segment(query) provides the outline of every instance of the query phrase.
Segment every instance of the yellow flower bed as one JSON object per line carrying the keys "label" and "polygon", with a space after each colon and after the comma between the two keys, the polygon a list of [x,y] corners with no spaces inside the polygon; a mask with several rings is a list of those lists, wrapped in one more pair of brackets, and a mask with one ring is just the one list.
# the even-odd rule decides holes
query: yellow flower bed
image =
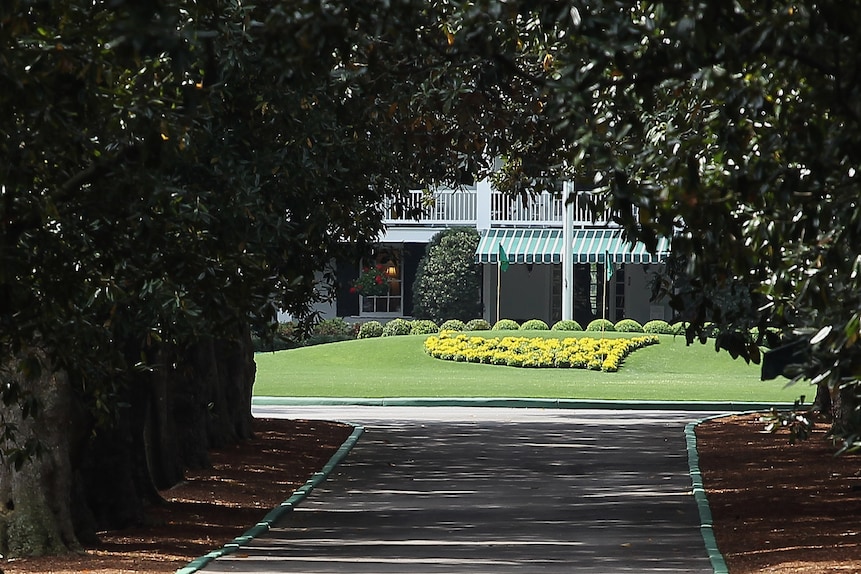
{"label": "yellow flower bed", "polygon": [[659,343],[659,338],[653,334],[630,338],[599,339],[588,337],[558,339],[554,338],[524,337],[484,338],[446,330],[438,335],[429,337],[424,344],[425,351],[433,357],[445,360],[536,368],[556,367],[561,368],[580,368],[616,372],[626,356],[639,348]]}

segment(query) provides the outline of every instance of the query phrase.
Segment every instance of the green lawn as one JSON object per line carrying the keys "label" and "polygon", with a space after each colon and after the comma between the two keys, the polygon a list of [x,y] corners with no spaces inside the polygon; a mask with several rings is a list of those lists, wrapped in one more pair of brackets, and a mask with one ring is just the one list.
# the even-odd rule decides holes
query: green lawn
{"label": "green lawn", "polygon": [[[445,361],[432,358],[423,352],[424,336],[398,336],[349,341],[256,355],[257,375],[254,391],[255,396],[292,397],[340,397],[363,398],[402,397],[498,397],[633,400],[717,401],[778,403],[794,401],[801,394],[812,396],[811,389],[804,384],[786,388],[786,380],[759,381],[759,366],[732,360],[726,352],[716,353],[712,342],[687,346],[683,337],[661,336],[661,344],[641,349],[630,355],[617,374],[575,369],[531,369]],[[538,336],[572,336],[551,332],[533,333]],[[517,336],[523,332],[506,332]],[[616,332],[606,336],[623,336]]]}

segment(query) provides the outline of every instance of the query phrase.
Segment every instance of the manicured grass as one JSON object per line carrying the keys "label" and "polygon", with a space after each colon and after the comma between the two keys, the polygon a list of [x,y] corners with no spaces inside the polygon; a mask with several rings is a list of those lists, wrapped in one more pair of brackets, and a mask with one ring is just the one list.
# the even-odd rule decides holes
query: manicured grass
{"label": "manicured grass", "polygon": [[[759,381],[759,366],[732,359],[726,352],[716,353],[712,342],[687,346],[683,337],[661,336],[661,344],[638,350],[628,357],[618,372],[612,373],[574,369],[533,369],[444,361],[430,357],[423,350],[424,336],[399,336],[349,341],[256,355],[257,375],[254,391],[255,396],[294,397],[345,397],[368,398],[397,397],[495,397],[688,401],[791,402],[802,394],[812,396],[811,389],[803,384],[786,388],[786,380]],[[485,336],[508,335],[522,336],[524,331],[472,333]],[[535,336],[572,336],[572,333],[530,332]],[[628,336],[632,334],[606,333],[607,337]],[[575,336],[601,336],[593,333],[579,333]]]}

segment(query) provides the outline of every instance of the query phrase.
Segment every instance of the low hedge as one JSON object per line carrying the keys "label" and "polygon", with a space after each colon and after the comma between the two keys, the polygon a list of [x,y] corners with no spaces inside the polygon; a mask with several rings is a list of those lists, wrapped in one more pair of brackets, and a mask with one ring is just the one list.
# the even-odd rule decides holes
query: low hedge
{"label": "low hedge", "polygon": [[414,320],[411,325],[410,334],[415,335],[420,335],[433,334],[438,332],[439,328],[436,323],[428,319],[422,319],[420,320]]}
{"label": "low hedge", "polygon": [[615,331],[615,326],[612,321],[605,319],[595,319],[588,324],[585,330],[588,332],[610,332]]}
{"label": "low hedge", "polygon": [[519,325],[516,321],[509,319],[500,319],[493,326],[493,330],[519,330]]}
{"label": "low hedge", "polygon": [[577,321],[573,320],[560,320],[555,323],[550,330],[557,331],[583,331],[582,327]]}
{"label": "low hedge", "polygon": [[615,330],[618,332],[643,333],[644,329],[642,325],[638,322],[632,319],[622,319],[615,324]]}
{"label": "low hedge", "polygon": [[390,336],[401,336],[410,334],[411,328],[411,322],[402,318],[396,318],[386,323],[383,328],[382,335],[383,337]]}
{"label": "low hedge", "polygon": [[491,329],[491,325],[487,321],[483,319],[478,318],[468,321],[465,325],[465,331],[485,331]]}
{"label": "low hedge", "polygon": [[371,320],[363,323],[359,329],[357,336],[358,339],[381,337],[383,333],[383,325],[379,321]]}
{"label": "low hedge", "polygon": [[538,319],[533,319],[525,322],[519,327],[519,330],[530,331],[544,331],[549,330],[547,323],[542,320]]}
{"label": "low hedge", "polygon": [[466,327],[465,323],[463,321],[456,319],[450,319],[440,324],[440,331],[464,331]]}
{"label": "low hedge", "polygon": [[656,334],[675,334],[675,330],[667,321],[661,320],[652,320],[643,325],[643,330],[645,333]]}

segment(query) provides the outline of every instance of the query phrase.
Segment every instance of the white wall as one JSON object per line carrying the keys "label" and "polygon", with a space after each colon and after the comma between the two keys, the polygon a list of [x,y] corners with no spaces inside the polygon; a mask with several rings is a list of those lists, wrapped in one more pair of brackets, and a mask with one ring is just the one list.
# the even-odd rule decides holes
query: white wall
{"label": "white wall", "polygon": [[653,319],[671,320],[672,316],[671,310],[665,301],[655,302],[650,302],[652,276],[661,269],[659,265],[625,264],[625,318],[633,319],[643,324]]}
{"label": "white wall", "polygon": [[[526,264],[511,264],[507,271],[501,272],[501,295],[500,314],[501,318],[523,321],[538,318],[550,323],[550,299],[552,288],[552,266],[545,264],[533,264],[531,272]],[[484,301],[485,307],[484,318],[492,324],[498,320],[496,309],[497,285],[497,265],[484,264]]]}
{"label": "white wall", "polygon": [[[337,317],[335,300],[324,303],[316,303],[311,309],[318,312],[321,319],[329,319]],[[279,311],[278,316],[278,322],[287,322],[293,320],[292,316],[282,311]],[[318,271],[315,275],[315,281],[317,284],[321,284],[323,280],[323,273]],[[329,264],[334,265],[334,261]]]}
{"label": "white wall", "polygon": [[[507,271],[501,274],[502,282],[500,314],[503,318],[520,320],[538,318],[551,323],[552,265],[535,264],[531,273],[527,271],[527,266],[522,264],[512,264]],[[672,312],[666,302],[650,303],[651,290],[650,283],[651,277],[660,267],[656,265],[625,264],[625,315],[616,319],[629,318],[634,319],[643,324],[652,319],[663,319],[669,321],[672,317]],[[483,268],[484,318],[492,324],[496,322],[497,265],[485,264]],[[612,289],[608,296],[612,300]]]}

